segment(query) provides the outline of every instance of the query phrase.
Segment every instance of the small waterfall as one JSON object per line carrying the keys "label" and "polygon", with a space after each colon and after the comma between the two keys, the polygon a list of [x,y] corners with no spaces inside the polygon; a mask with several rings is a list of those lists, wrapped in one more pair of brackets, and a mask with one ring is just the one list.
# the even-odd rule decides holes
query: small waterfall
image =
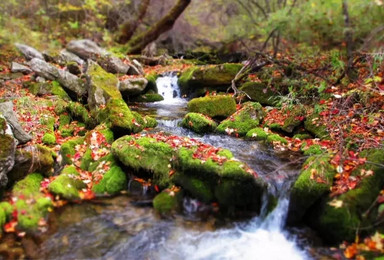
{"label": "small waterfall", "polygon": [[179,87],[177,81],[178,83],[178,78],[175,72],[170,72],[164,74],[157,78],[156,83],[158,89],[158,93],[164,97],[164,100],[160,103],[172,104],[181,102],[185,102],[184,101],[181,97],[181,95]]}

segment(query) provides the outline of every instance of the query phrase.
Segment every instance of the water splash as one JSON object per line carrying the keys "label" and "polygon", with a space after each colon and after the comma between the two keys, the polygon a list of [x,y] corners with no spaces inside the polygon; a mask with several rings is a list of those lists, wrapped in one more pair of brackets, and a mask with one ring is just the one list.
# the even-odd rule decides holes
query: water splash
{"label": "water splash", "polygon": [[175,72],[169,72],[157,78],[156,83],[158,89],[158,93],[163,96],[164,100],[160,103],[170,104],[185,103],[185,100],[181,98],[181,93],[178,84],[178,78]]}

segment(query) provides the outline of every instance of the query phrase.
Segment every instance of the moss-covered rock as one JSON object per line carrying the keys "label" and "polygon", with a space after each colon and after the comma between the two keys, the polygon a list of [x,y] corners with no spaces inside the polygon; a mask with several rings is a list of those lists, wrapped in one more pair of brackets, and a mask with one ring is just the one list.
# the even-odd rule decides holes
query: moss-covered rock
{"label": "moss-covered rock", "polygon": [[12,212],[17,212],[17,229],[21,231],[25,231],[32,232],[38,229],[40,220],[46,217],[49,208],[53,208],[52,200],[40,192],[40,184],[43,179],[43,175],[36,173],[32,173],[19,182],[13,187],[12,191],[12,195],[18,198],[16,202],[12,206]]}
{"label": "moss-covered rock", "polygon": [[306,139],[310,139],[313,137],[309,134],[305,133],[300,133],[296,134],[291,138],[296,139],[304,140]]}
{"label": "moss-covered rock", "polygon": [[71,164],[73,163],[72,159],[71,159],[76,152],[76,148],[75,150],[76,145],[80,145],[84,143],[85,138],[83,137],[78,137],[67,141],[61,145],[60,152],[60,153],[62,160],[62,164]]}
{"label": "moss-covered rock", "polygon": [[[0,144],[1,142],[0,151],[0,189],[8,184],[8,179],[7,175],[11,170],[14,166],[15,162],[16,140],[11,136],[7,134],[0,134]],[[6,131],[6,124],[4,128],[5,119],[4,121],[3,119],[3,133],[7,132]],[[2,119],[1,116],[0,119]]]}
{"label": "moss-covered rock", "polygon": [[122,99],[122,96],[118,88],[118,82],[119,84],[118,78],[114,75],[107,72],[96,63],[89,60],[88,64],[88,68],[86,73],[88,77],[88,86],[89,84],[88,93],[88,104],[91,110],[98,110],[100,106],[106,105],[110,99]]}
{"label": "moss-covered rock", "polygon": [[189,94],[197,90],[195,89],[206,87],[206,86],[219,88],[222,87],[225,89],[228,88],[238,72],[239,72],[243,65],[239,64],[230,64],[225,64],[216,65],[198,66],[194,66],[188,69],[181,74],[178,80],[178,85],[180,86],[181,94]]}
{"label": "moss-covered rock", "polygon": [[152,91],[155,93],[159,92],[158,91],[156,81],[158,77],[158,74],[156,73],[151,73],[147,75],[145,77],[147,80],[148,81],[146,89],[144,90],[145,92]]}
{"label": "moss-covered rock", "polygon": [[239,89],[241,91],[245,92],[251,99],[251,100],[259,103],[263,105],[275,106],[278,102],[278,95],[280,94],[273,90],[265,84],[260,82],[246,82],[246,83],[242,85]]}
{"label": "moss-covered rock", "polygon": [[302,170],[298,178],[292,187],[288,217],[288,222],[292,223],[296,223],[300,221],[308,209],[323,195],[330,191],[329,190],[333,183],[333,179],[336,173],[335,169],[329,163],[331,157],[327,154],[319,156],[312,156],[307,159],[303,165]]}
{"label": "moss-covered rock", "polygon": [[183,119],[181,123],[182,127],[190,129],[195,132],[201,134],[205,133],[212,132],[216,129],[217,125],[217,123],[207,116],[204,115],[199,113],[188,113]]}
{"label": "moss-covered rock", "polygon": [[266,138],[267,142],[272,144],[278,142],[282,144],[288,144],[288,140],[281,136],[277,134],[270,134],[272,135],[268,135],[267,140]]}
{"label": "moss-covered rock", "polygon": [[241,136],[246,135],[248,131],[259,126],[260,122],[264,117],[264,112],[262,107],[259,103],[255,102],[245,102],[242,108],[225,120],[220,123],[216,130],[221,133],[233,134],[237,134]]}
{"label": "moss-covered rock", "polygon": [[214,192],[213,187],[214,189],[214,185],[206,181],[204,181],[198,178],[181,173],[177,173],[175,176],[174,180],[173,180],[176,185],[183,187],[184,190],[191,196],[198,199],[200,201],[207,203],[211,202],[215,199]]}
{"label": "moss-covered rock", "polygon": [[51,145],[56,144],[56,139],[55,135],[54,135],[50,133],[45,133],[42,139],[42,142],[47,145]]}
{"label": "moss-covered rock", "polygon": [[[378,196],[384,184],[384,167],[382,166],[384,161],[384,149],[379,150],[372,149],[361,152],[360,156],[367,158],[367,163],[359,167],[351,173],[354,176],[361,176],[361,170],[367,171],[372,170],[374,174],[364,177],[355,189],[352,189],[341,195],[334,197],[324,196],[322,201],[312,207],[306,218],[306,222],[319,233],[324,240],[330,243],[338,243],[345,240],[352,242],[355,238],[357,230],[363,235],[374,231],[374,227],[372,224],[376,219],[375,214],[367,214]],[[366,227],[363,229],[360,227]]]}
{"label": "moss-covered rock", "polygon": [[257,127],[250,130],[246,133],[246,138],[252,140],[266,140],[269,134],[268,133],[263,130],[265,129],[258,127]]}
{"label": "moss-covered rock", "polygon": [[199,98],[195,98],[188,102],[188,111],[191,112],[200,113],[208,116],[212,118],[217,117],[227,117],[231,115],[236,112],[236,103],[233,97],[228,95],[211,95]]}
{"label": "moss-covered rock", "polygon": [[316,144],[310,146],[302,145],[301,150],[302,150],[304,155],[306,156],[315,155],[321,154],[325,152],[320,145]]}
{"label": "moss-covered rock", "polygon": [[320,116],[317,114],[311,114],[304,122],[304,126],[306,130],[307,131],[317,137],[323,139],[327,139],[329,138],[329,134],[326,126],[321,123]]}
{"label": "moss-covered rock", "polygon": [[135,97],[131,98],[131,101],[136,102],[156,102],[164,100],[164,97],[162,95],[155,93],[148,93]]}
{"label": "moss-covered rock", "polygon": [[174,193],[176,192],[163,191],[154,198],[153,203],[154,209],[163,216],[168,216],[172,214],[174,212],[178,210],[179,204],[177,194]]}
{"label": "moss-covered rock", "polygon": [[62,87],[59,82],[55,81],[52,81],[51,84],[52,85],[51,92],[52,94],[57,96],[63,100],[67,101],[71,101],[71,99],[67,93]]}
{"label": "moss-covered rock", "polygon": [[150,116],[147,116],[143,117],[143,119],[145,124],[145,128],[155,128],[158,124],[157,120],[154,118]]}
{"label": "moss-covered rock", "polygon": [[38,172],[46,176],[51,176],[53,173],[54,160],[52,152],[50,148],[40,145],[36,145],[34,146],[27,146],[16,150],[15,157],[15,164],[12,170],[8,173],[10,183],[14,183],[14,182],[23,178],[28,174],[34,172]]}
{"label": "moss-covered rock", "polygon": [[152,180],[154,184],[158,185],[162,188],[165,188],[169,185],[170,181],[168,177],[170,169],[169,165],[173,155],[173,150],[171,146],[165,143],[156,141],[156,139],[148,137],[137,138],[133,136],[125,136],[116,140],[112,145],[112,153],[125,165],[137,171],[138,176],[143,170],[152,174]]}
{"label": "moss-covered rock", "polygon": [[118,136],[125,134],[136,133],[141,131],[144,129],[145,125],[139,123],[142,119],[139,114],[133,114],[126,103],[121,99],[111,99],[107,104],[107,106],[102,117],[104,117],[106,123],[109,128]]}
{"label": "moss-covered rock", "polygon": [[73,119],[83,123],[86,124],[87,127],[90,128],[95,126],[95,120],[92,120],[87,109],[80,103],[78,102],[69,102],[67,106],[67,109]]}
{"label": "moss-covered rock", "polygon": [[86,188],[85,183],[81,180],[78,172],[77,171],[75,166],[66,166],[63,170],[61,174],[50,183],[47,189],[54,194],[60,196],[61,198],[69,200],[74,199],[79,199],[80,197],[79,190]]}
{"label": "moss-covered rock", "polygon": [[120,167],[117,162],[111,154],[110,154],[100,159],[100,160],[91,167],[95,169],[91,172],[95,179],[101,176],[101,180],[96,180],[96,182],[91,189],[97,194],[103,195],[106,194],[110,195],[114,195],[127,188],[127,177],[124,171]]}

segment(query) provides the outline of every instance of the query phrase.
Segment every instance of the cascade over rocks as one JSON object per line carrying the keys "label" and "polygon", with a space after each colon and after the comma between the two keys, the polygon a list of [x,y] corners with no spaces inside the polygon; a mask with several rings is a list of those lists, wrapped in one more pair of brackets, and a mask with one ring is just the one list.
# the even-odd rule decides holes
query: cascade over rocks
{"label": "cascade over rocks", "polygon": [[15,44],[15,45],[17,48],[24,56],[27,60],[31,60],[34,58],[36,58],[44,61],[45,60],[43,54],[34,48],[30,46],[24,44],[18,43]]}

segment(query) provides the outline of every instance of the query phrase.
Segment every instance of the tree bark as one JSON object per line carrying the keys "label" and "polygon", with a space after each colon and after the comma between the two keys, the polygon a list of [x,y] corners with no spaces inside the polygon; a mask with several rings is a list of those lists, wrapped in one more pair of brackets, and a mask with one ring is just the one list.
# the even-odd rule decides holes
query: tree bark
{"label": "tree bark", "polygon": [[139,7],[138,14],[137,18],[132,21],[128,21],[123,24],[121,28],[121,32],[119,37],[117,41],[121,44],[127,43],[132,37],[138,27],[142,21],[147,11],[149,4],[150,0],[142,0]]}
{"label": "tree bark", "polygon": [[353,76],[352,77],[353,67],[353,40],[352,29],[350,23],[350,22],[347,1],[348,0],[343,0],[342,6],[344,18],[345,28],[346,28],[345,33],[345,38],[347,53],[347,65],[346,72],[347,76],[351,79]]}
{"label": "tree bark", "polygon": [[141,34],[130,39],[127,44],[128,46],[128,53],[132,54],[136,54],[140,52],[148,44],[155,40],[163,33],[171,29],[178,18],[188,6],[192,0],[179,0],[172,9],[159,21],[145,32]]}

